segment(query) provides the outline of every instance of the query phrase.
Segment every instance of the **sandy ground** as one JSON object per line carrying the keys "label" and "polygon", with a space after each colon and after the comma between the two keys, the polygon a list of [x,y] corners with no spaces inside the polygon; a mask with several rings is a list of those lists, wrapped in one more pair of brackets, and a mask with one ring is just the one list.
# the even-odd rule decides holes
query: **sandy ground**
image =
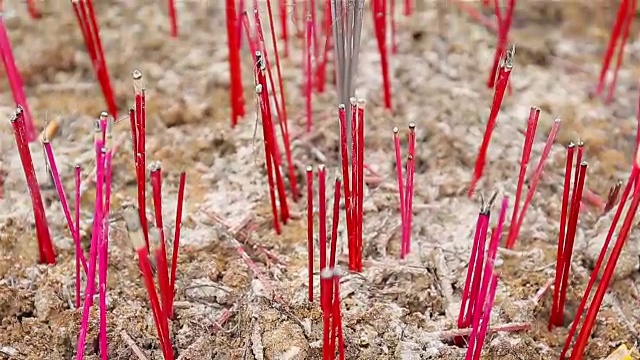
{"label": "sandy ground", "polygon": [[[133,105],[132,69],[141,69],[146,79],[149,133],[147,149],[149,159],[163,162],[165,221],[173,229],[178,174],[187,169],[187,201],[177,287],[177,318],[170,324],[175,353],[181,359],[320,359],[322,326],[319,308],[307,303],[305,199],[292,206],[299,219],[290,222],[279,237],[271,229],[261,136],[255,137],[249,52],[243,52],[248,114],[236,129],[229,128],[227,53],[223,1],[178,2],[181,38],[169,39],[165,8],[155,3],[122,1],[97,7],[103,41],[121,112]],[[365,268],[362,274],[348,274],[341,280],[347,359],[461,359],[466,351],[440,331],[454,330],[479,201],[465,196],[493,93],[485,85],[495,45],[495,36],[448,5],[440,11],[431,3],[408,20],[398,15],[399,52],[391,58],[395,108],[392,113],[383,109],[378,53],[368,11],[364,30],[357,96],[367,100],[366,162],[382,180],[365,188]],[[587,188],[605,198],[609,187],[627,176],[635,139],[640,47],[635,36],[630,39],[614,102],[608,106],[590,97],[616,8],[576,3],[537,2],[518,4],[512,37],[518,49],[512,74],[513,94],[506,97],[488,154],[488,164],[478,190],[486,195],[496,190],[513,199],[528,107],[539,106],[543,111],[531,161],[536,163],[554,117],[564,122],[514,251],[500,251],[504,263],[491,325],[528,323],[531,330],[489,335],[483,352],[484,359],[556,359],[567,329],[546,330],[551,303],[549,290],[536,305],[530,300],[553,277],[564,160],[563,143],[584,139],[589,169]],[[73,308],[73,244],[54,190],[46,176],[41,147],[31,146],[58,255],[56,267],[37,265],[33,217],[9,122],[13,99],[4,80],[0,100],[0,159],[4,196],[0,201],[0,358],[31,359],[70,359],[74,356],[81,313]],[[22,3],[5,1],[6,20],[31,107],[41,127],[47,118],[60,120],[63,129],[53,143],[67,193],[72,192],[74,163],[80,163],[87,175],[92,166],[92,120],[105,107],[69,3],[49,4],[43,20],[30,20]],[[149,359],[162,358],[146,295],[120,214],[122,205],[133,202],[135,192],[127,120],[115,125],[116,138],[124,137],[114,163],[113,215],[109,273],[109,351],[111,359],[135,359],[132,343]],[[600,314],[585,358],[602,359],[622,342],[631,347],[639,340],[638,236],[633,233]],[[399,261],[399,220],[391,130],[394,125],[404,130],[409,121],[417,124],[417,164],[412,253],[406,261]],[[305,165],[327,164],[329,175],[339,170],[338,137],[334,90],[315,96],[313,137],[293,142],[299,182],[303,182]],[[566,318],[570,322],[611,219],[590,206],[580,219]],[[299,40],[295,42],[289,59],[284,60],[284,77],[293,134],[303,131]],[[268,281],[257,280],[233,245],[232,236],[239,239]],[[84,246],[88,249],[92,206],[90,186],[83,197]],[[97,311],[89,330],[88,359],[97,359]],[[345,237],[341,237],[340,251],[346,251]]]}

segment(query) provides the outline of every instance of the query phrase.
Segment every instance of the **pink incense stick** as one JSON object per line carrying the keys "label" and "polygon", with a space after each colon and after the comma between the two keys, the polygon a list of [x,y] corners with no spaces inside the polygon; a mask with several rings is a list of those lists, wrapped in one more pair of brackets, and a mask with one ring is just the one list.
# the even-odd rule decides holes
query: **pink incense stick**
{"label": "pink incense stick", "polygon": [[107,163],[107,155],[106,148],[101,148],[101,168],[97,171],[99,172],[97,186],[96,194],[101,197],[96,204],[96,206],[101,206],[100,217],[93,221],[98,221],[101,223],[97,229],[101,234],[98,239],[99,249],[98,262],[99,260],[99,347],[101,360],[108,360],[107,316],[106,315],[107,310],[106,297],[108,257],[108,246],[106,237],[108,234],[108,214],[104,205],[106,202],[103,197],[103,192],[108,193],[105,189],[106,175],[106,167],[111,165]]}
{"label": "pink incense stick", "polygon": [[307,241],[308,263],[308,300],[311,304],[313,301],[313,273],[314,255],[313,232],[314,234],[313,225],[313,170],[312,166],[308,166],[306,170],[307,198]]}
{"label": "pink incense stick", "polygon": [[406,188],[405,205],[405,242],[405,254],[408,254],[410,251],[412,215],[413,193],[415,166],[415,145],[416,141],[415,128],[415,123],[409,123],[409,143],[407,167],[407,173],[405,190]]}
{"label": "pink incense stick", "polygon": [[0,13],[0,50],[6,74],[7,74],[14,99],[17,104],[22,107],[25,126],[24,124],[27,141],[30,142],[37,140],[37,133],[26,98],[24,91],[24,87],[21,75],[16,65],[11,44],[7,32],[4,20],[4,15]]}
{"label": "pink incense stick", "polygon": [[478,345],[481,349],[482,344],[477,342],[480,321],[483,313],[486,310],[485,305],[492,304],[492,300],[487,298],[490,283],[493,275],[498,248],[508,205],[508,198],[504,196],[502,203],[498,223],[492,234],[487,254],[487,258],[482,279],[482,285],[479,294],[475,300],[475,304],[474,309],[472,325],[472,331],[469,338],[469,347],[465,359],[467,360],[471,359],[475,352],[475,349]]}
{"label": "pink incense stick", "polygon": [[86,259],[81,247],[80,238],[76,236],[77,230],[72,219],[65,191],[62,185],[60,177],[55,159],[50,141],[44,137],[43,142],[44,148],[51,171],[51,173],[63,212],[75,244],[77,260],[79,260],[78,266],[82,265],[82,266],[86,274],[87,268]]}
{"label": "pink incense stick", "polygon": [[[75,222],[74,243],[76,239],[80,240],[80,209],[81,197],[80,193],[81,181],[81,168],[79,164],[76,164],[74,177],[75,183],[75,209],[74,207]],[[80,241],[77,241],[76,246],[76,265],[75,263],[76,271],[75,287],[76,295],[76,308],[80,308],[80,293],[81,289],[80,268],[80,254],[84,255],[84,251],[81,246]],[[84,263],[85,268],[84,273],[88,274],[88,269],[86,269],[86,259]]]}
{"label": "pink incense stick", "polygon": [[104,172],[104,161],[102,155],[102,150],[103,144],[101,140],[101,134],[99,121],[96,121],[96,134],[94,137],[95,141],[97,170],[96,175],[96,192],[94,216],[91,245],[89,257],[89,265],[86,285],[85,290],[85,297],[82,316],[80,332],[77,345],[77,360],[82,360],[84,357],[85,345],[88,332],[88,324],[90,313],[90,308],[92,304],[95,291],[95,275],[99,252],[99,246],[102,235],[101,229],[102,209],[102,188]]}
{"label": "pink incense stick", "polygon": [[397,127],[393,127],[393,132],[395,152],[398,189],[399,199],[399,203],[401,219],[401,251],[400,256],[402,260],[406,256],[404,243],[405,235],[405,224],[406,220],[404,206],[405,208],[403,177],[404,179],[402,168],[402,159],[399,135],[398,136],[399,130]]}
{"label": "pink incense stick", "polygon": [[488,206],[485,210],[483,205],[477,220],[472,248],[467,273],[465,284],[463,289],[461,306],[458,318],[458,328],[468,328],[471,324],[471,317],[473,306],[473,299],[477,298],[477,293],[473,293],[473,288],[472,284],[476,283],[480,277],[480,273],[482,265],[482,258],[485,247],[485,243],[489,220]]}

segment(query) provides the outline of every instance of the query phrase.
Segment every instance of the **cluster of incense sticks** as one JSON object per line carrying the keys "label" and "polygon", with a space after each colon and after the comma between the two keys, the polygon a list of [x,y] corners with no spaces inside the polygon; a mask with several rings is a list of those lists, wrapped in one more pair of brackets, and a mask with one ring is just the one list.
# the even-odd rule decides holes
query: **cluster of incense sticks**
{"label": "cluster of incense sticks", "polygon": [[[338,100],[338,104],[348,104],[350,99],[355,96],[355,89],[358,66],[364,9],[365,0],[331,0],[331,14],[333,31],[334,47],[334,59]],[[351,128],[350,113],[347,116],[348,121],[347,128]]]}
{"label": "cluster of incense sticks", "polygon": [[482,206],[477,222],[472,252],[462,297],[462,302],[458,320],[458,328],[472,328],[468,340],[468,348],[464,360],[479,360],[489,325],[491,312],[496,294],[499,273],[496,268],[496,257],[508,204],[507,196],[503,199],[497,227],[493,228],[485,260],[485,243],[488,230],[491,204],[495,200],[496,192],[487,206]]}
{"label": "cluster of incense sticks", "polygon": [[73,8],[88,52],[94,69],[95,75],[101,87],[110,114],[117,119],[117,105],[106,62],[93,3],[93,0],[72,0]]}
{"label": "cluster of incense sticks", "polygon": [[531,203],[544,169],[548,157],[561,125],[561,121],[558,117],[554,121],[534,172],[530,180],[530,185],[521,209],[519,206],[526,174],[526,170],[531,154],[532,147],[535,137],[540,110],[532,106],[529,116],[521,161],[521,165],[516,192],[516,198],[509,228],[506,244],[507,249],[513,248],[519,235],[527,210]]}
{"label": "cluster of incense sticks", "polygon": [[503,59],[498,70],[494,95],[490,112],[482,142],[478,153],[472,178],[468,192],[468,196],[471,197],[475,191],[477,184],[483,173],[486,160],[486,155],[493,131],[496,126],[500,109],[504,96],[505,90],[509,81],[510,74],[513,67],[513,63],[515,52],[515,45],[510,45],[503,55]]}
{"label": "cluster of incense sticks", "polygon": [[415,124],[410,122],[409,127],[409,140],[405,184],[403,184],[402,158],[399,135],[399,129],[394,126],[393,131],[397,176],[398,184],[399,204],[401,219],[401,249],[400,256],[403,260],[410,251],[412,215],[414,188],[415,160],[415,147],[416,143]]}
{"label": "cluster of incense sticks", "polygon": [[[587,170],[587,163],[582,161],[583,153],[583,144],[579,141],[574,165],[574,154],[576,146],[571,142],[567,147],[567,154],[559,231],[558,240],[555,281],[553,299],[549,325],[549,330],[554,326],[562,326],[564,319],[564,312],[572,254],[576,233],[579,213]],[[572,170],[575,166],[575,170],[572,187]]]}
{"label": "cluster of incense sticks", "polygon": [[[269,18],[270,31],[275,60],[276,70],[279,92],[277,90],[268,54],[257,1],[254,5],[255,35],[252,36],[248,17],[244,11],[242,20],[252,51],[253,60],[256,65],[259,59],[268,77],[268,84],[265,77],[264,83],[259,83],[256,75],[256,83],[261,86],[264,91],[266,110],[268,110],[269,122],[274,124],[271,109],[271,104],[269,100],[269,93],[273,94],[273,99],[287,162],[287,169],[293,200],[297,201],[299,196],[294,164],[291,149],[291,143],[287,117],[286,102],[282,77],[281,67],[271,5],[271,1],[267,0],[267,7]],[[280,153],[274,127],[272,125],[273,141],[273,145],[277,155]],[[254,77],[259,70],[257,65],[254,69]],[[276,160],[280,163],[280,155]]]}
{"label": "cluster of incense sticks", "polygon": [[[172,360],[174,357],[169,331],[168,318],[164,302],[161,304],[157,293],[153,278],[153,269],[151,264],[149,251],[146,245],[145,240],[139,218],[134,209],[127,209],[124,215],[128,233],[129,239],[137,254],[140,267],[151,305],[154,321],[164,359]],[[162,293],[163,288],[161,284],[160,288]]]}
{"label": "cluster of incense sticks", "polygon": [[[629,178],[624,189],[601,251],[596,262],[584,294],[581,299],[573,321],[560,356],[561,360],[565,359],[584,313],[594,285],[599,278],[599,283],[585,316],[576,339],[569,359],[574,360],[582,359],[588,341],[594,326],[596,317],[602,304],[604,296],[610,283],[623,247],[629,235],[640,200],[640,186],[634,186],[640,179],[640,151],[637,151]],[[609,247],[619,221],[628,199],[632,193],[631,201],[619,231],[616,241],[610,250]],[[605,265],[602,275],[600,277],[600,269]],[[605,262],[608,253],[610,255]]]}
{"label": "cluster of incense sticks", "polygon": [[611,102],[614,96],[619,70],[622,64],[625,46],[629,37],[630,29],[634,19],[637,7],[637,0],[621,0],[618,10],[616,18],[603,60],[602,67],[599,77],[598,84],[596,88],[596,94],[601,96],[604,89],[607,75],[616,46],[619,44],[618,58],[613,73],[613,77],[610,83],[606,101]]}
{"label": "cluster of incense sticks", "polygon": [[507,8],[503,15],[500,6],[500,0],[494,0],[494,6],[496,18],[498,26],[498,34],[494,60],[487,84],[489,88],[493,88],[496,84],[496,74],[498,70],[499,63],[503,53],[507,50],[507,46],[508,36],[514,14],[516,0],[508,0]]}
{"label": "cluster of incense sticks", "polygon": [[25,116],[24,109],[19,105],[15,113],[10,120],[12,125],[17,147],[24,172],[31,199],[35,221],[36,233],[38,242],[39,258],[40,263],[49,264],[56,264],[56,257],[46,217],[43,203],[30,149],[29,149],[27,133],[27,123]]}
{"label": "cluster of incense sticks", "polygon": [[[89,263],[87,269],[81,325],[77,346],[77,359],[83,359],[89,327],[89,319],[94,296],[96,292],[95,281],[97,267],[99,271],[98,278],[99,310],[99,346],[100,358],[104,360],[108,359],[106,304],[108,257],[109,229],[110,199],[111,193],[112,153],[113,143],[111,133],[113,119],[104,111],[96,122],[94,137],[94,146],[96,166],[96,187],[91,242],[89,254]],[[72,228],[75,233],[74,237],[79,241],[79,200],[76,198],[76,229]],[[52,155],[49,161],[53,172],[55,165]],[[79,169],[76,173],[76,183],[79,183]],[[79,197],[79,186],[76,190],[76,196]],[[80,255],[76,254],[77,262]],[[76,245],[77,252],[80,244]],[[54,177],[54,181],[60,181]]]}
{"label": "cluster of incense sticks", "polygon": [[[334,186],[334,195],[331,233],[329,241],[330,246],[329,259],[327,264],[327,220],[326,197],[326,169],[324,165],[318,165],[318,197],[319,251],[319,268],[321,273],[326,270],[335,268],[336,264],[336,258],[340,203],[341,197],[341,180],[339,176],[336,176]],[[314,248],[313,192],[313,168],[309,165],[306,170],[308,203],[307,204],[307,226],[308,259],[308,282],[309,284],[308,297],[309,302],[313,302]],[[320,297],[321,305],[325,310],[324,303],[324,295],[329,291],[321,279],[320,286]]]}
{"label": "cluster of incense sticks", "polygon": [[235,1],[231,0],[225,0],[226,12],[227,35],[229,54],[228,58],[229,62],[230,84],[230,99],[232,127],[236,126],[239,118],[245,115],[244,100],[241,72],[240,59],[240,38],[237,29],[240,23],[235,5]]}
{"label": "cluster of incense sticks", "polygon": [[21,75],[15,63],[12,49],[4,20],[4,15],[0,13],[0,52],[9,83],[15,103],[22,108],[21,114],[24,124],[24,129],[27,142],[31,142],[37,139],[37,131],[27,103],[26,96],[24,92],[24,87]]}
{"label": "cluster of incense sticks", "polygon": [[[272,210],[274,228],[277,234],[281,233],[280,221],[286,225],[289,218],[289,213],[285,188],[284,181],[281,171],[281,158],[278,144],[276,140],[274,124],[273,123],[267,87],[266,73],[266,65],[262,53],[256,52],[256,96],[257,104],[262,122],[264,147],[270,199]],[[278,205],[280,205],[280,215],[278,215]],[[276,190],[278,201],[276,200]]]}
{"label": "cluster of incense sticks", "polygon": [[178,32],[177,15],[175,4],[175,0],[167,0],[168,11],[170,23],[170,31],[171,37],[176,37],[178,36]]}
{"label": "cluster of incense sticks", "polygon": [[[365,112],[363,100],[358,101],[354,98],[350,98],[350,113],[353,125],[348,135],[347,112],[343,103],[338,109],[340,128],[340,145],[345,204],[349,257],[349,270],[354,271],[362,271],[363,231],[364,171],[364,147],[365,139],[364,132]],[[348,138],[351,142],[351,154],[348,153]],[[351,162],[351,177],[349,173],[349,158]]]}
{"label": "cluster of incense sticks", "polygon": [[389,58],[387,42],[387,13],[386,6],[387,0],[373,0],[372,5],[372,10],[375,33],[381,58],[381,63],[383,83],[384,104],[387,109],[392,109],[391,89],[389,69]]}
{"label": "cluster of incense sticks", "polygon": [[337,267],[325,268],[320,274],[321,288],[326,289],[321,295],[321,308],[323,315],[323,343],[322,360],[336,360],[336,345],[338,354],[340,360],[345,360],[345,349],[342,322],[342,317],[340,293],[340,269]]}

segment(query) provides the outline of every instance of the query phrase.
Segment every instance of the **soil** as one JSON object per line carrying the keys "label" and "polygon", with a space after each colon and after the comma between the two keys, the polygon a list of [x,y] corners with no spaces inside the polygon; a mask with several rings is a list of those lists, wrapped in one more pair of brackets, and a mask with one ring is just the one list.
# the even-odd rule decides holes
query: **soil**
{"label": "soil", "polygon": [[[165,224],[173,232],[179,171],[187,170],[187,196],[179,261],[175,319],[170,324],[175,354],[180,359],[320,359],[323,327],[319,307],[306,301],[306,199],[291,204],[294,217],[277,237],[272,228],[261,137],[255,135],[249,51],[242,50],[247,115],[234,130],[230,126],[228,63],[223,1],[177,2],[181,35],[171,40],[164,3],[120,1],[96,5],[104,48],[121,111],[133,105],[132,69],[143,72],[147,90],[148,129],[147,158],[162,162]],[[383,110],[379,56],[369,16],[364,25],[357,96],[367,100],[366,159],[373,179],[365,189],[364,242],[364,271],[341,278],[347,359],[462,359],[466,348],[456,346],[446,331],[454,329],[480,200],[467,198],[466,192],[494,93],[485,86],[495,47],[496,36],[452,5],[440,6],[426,0],[411,18],[404,17],[398,4],[398,54],[391,56],[394,111]],[[518,2],[511,38],[516,45],[516,62],[511,76],[513,93],[506,97],[488,154],[487,168],[477,191],[489,196],[494,190],[513,198],[529,106],[539,106],[543,111],[531,161],[536,164],[554,117],[562,118],[561,130],[513,251],[499,250],[503,264],[491,326],[525,322],[530,330],[492,333],[485,341],[483,359],[557,359],[567,331],[566,327],[547,331],[551,289],[536,303],[530,299],[553,278],[564,161],[563,143],[583,139],[589,167],[587,188],[605,200],[610,187],[627,176],[631,164],[636,128],[640,44],[633,28],[612,104],[591,96],[617,6],[591,2]],[[9,121],[13,100],[6,81],[0,81],[0,118],[8,119],[0,127],[0,171],[3,187],[0,209],[0,359],[73,359],[82,311],[73,308],[74,248],[55,191],[47,177],[40,145],[31,146],[57,254],[57,266],[38,265],[32,212]],[[64,2],[46,2],[42,20],[30,20],[23,3],[4,1],[6,23],[32,110],[40,127],[54,119],[61,124],[59,135],[52,141],[67,194],[72,194],[74,163],[81,164],[86,177],[92,167],[92,121],[105,106],[70,5]],[[135,200],[135,180],[126,120],[115,124],[116,139],[123,138],[115,159],[108,288],[108,342],[110,359],[162,359],[143,282],[120,215],[123,206]],[[603,359],[622,343],[633,349],[640,339],[640,302],[638,263],[640,236],[633,232],[594,328],[585,359]],[[391,129],[396,125],[404,131],[409,121],[418,124],[412,252],[407,260],[399,261],[399,219]],[[311,136],[302,136],[292,143],[299,183],[303,183],[305,165],[326,164],[330,174],[339,170],[339,140],[333,87],[314,98],[314,128]],[[565,319],[569,325],[611,220],[588,202],[579,225]],[[291,132],[300,135],[304,129],[300,40],[295,39],[283,67]],[[88,252],[92,207],[90,185],[82,201],[83,243]],[[97,310],[92,314],[86,359],[97,359]],[[232,240],[236,238],[263,275],[256,278]],[[346,253],[346,239],[340,235],[340,252]]]}

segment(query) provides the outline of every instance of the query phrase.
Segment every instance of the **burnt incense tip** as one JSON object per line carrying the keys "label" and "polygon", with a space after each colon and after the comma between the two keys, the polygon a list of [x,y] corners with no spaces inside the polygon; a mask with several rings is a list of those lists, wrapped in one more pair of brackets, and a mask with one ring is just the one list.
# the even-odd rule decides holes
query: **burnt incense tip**
{"label": "burnt incense tip", "polygon": [[339,110],[344,111],[346,108],[345,104],[339,104],[338,107]]}
{"label": "burnt incense tip", "polygon": [[557,119],[554,119],[554,124],[559,124],[563,121],[559,118],[555,118]]}
{"label": "burnt incense tip", "polygon": [[334,269],[330,268],[331,267],[327,267],[323,269],[320,274],[321,279],[329,279],[333,277],[334,273]]}
{"label": "burnt incense tip", "polygon": [[102,111],[99,115],[99,117],[101,120],[105,120],[107,119],[109,115],[106,111]]}
{"label": "burnt incense tip", "polygon": [[515,54],[515,46],[514,44],[510,44],[507,50],[506,49],[504,64],[507,69],[512,69],[513,67],[513,61]]}
{"label": "burnt incense tip", "polygon": [[351,105],[352,106],[356,106],[358,101],[357,102],[357,98],[353,97],[351,97],[350,96],[349,101]]}
{"label": "burnt incense tip", "polygon": [[397,136],[399,132],[399,131],[398,127],[394,127],[392,131],[393,131],[394,135],[395,135]]}
{"label": "burnt incense tip", "polygon": [[23,109],[19,104],[12,116],[11,115],[10,121],[13,122],[14,122],[21,118],[23,114]]}
{"label": "burnt incense tip", "polygon": [[105,155],[107,151],[106,147],[101,147],[100,151],[102,155]]}
{"label": "burnt incense tip", "polygon": [[318,164],[318,171],[321,172],[325,172],[326,169],[324,164],[320,164],[319,166]]}
{"label": "burnt incense tip", "polygon": [[142,74],[138,69],[134,69],[132,73],[133,80],[141,80],[142,78]]}
{"label": "burnt incense tip", "polygon": [[583,147],[584,146],[584,142],[583,141],[579,139],[577,143],[578,148],[579,147]]}
{"label": "burnt incense tip", "polygon": [[567,148],[575,148],[575,143],[574,143],[571,141],[567,146]]}
{"label": "burnt incense tip", "polygon": [[306,172],[311,172],[313,171],[313,167],[310,165],[309,164],[306,168]]}
{"label": "burnt incense tip", "polygon": [[586,167],[584,168],[588,167],[588,162],[586,161],[582,161],[580,165],[582,167]]}
{"label": "burnt incense tip", "polygon": [[409,123],[408,127],[410,131],[415,131],[416,125],[416,124],[412,122],[413,123]]}
{"label": "burnt incense tip", "polygon": [[81,167],[80,163],[76,163],[74,167],[77,169],[80,169]]}
{"label": "burnt incense tip", "polygon": [[263,89],[261,84],[258,84],[257,86],[256,84],[255,91],[257,94],[261,94]]}

